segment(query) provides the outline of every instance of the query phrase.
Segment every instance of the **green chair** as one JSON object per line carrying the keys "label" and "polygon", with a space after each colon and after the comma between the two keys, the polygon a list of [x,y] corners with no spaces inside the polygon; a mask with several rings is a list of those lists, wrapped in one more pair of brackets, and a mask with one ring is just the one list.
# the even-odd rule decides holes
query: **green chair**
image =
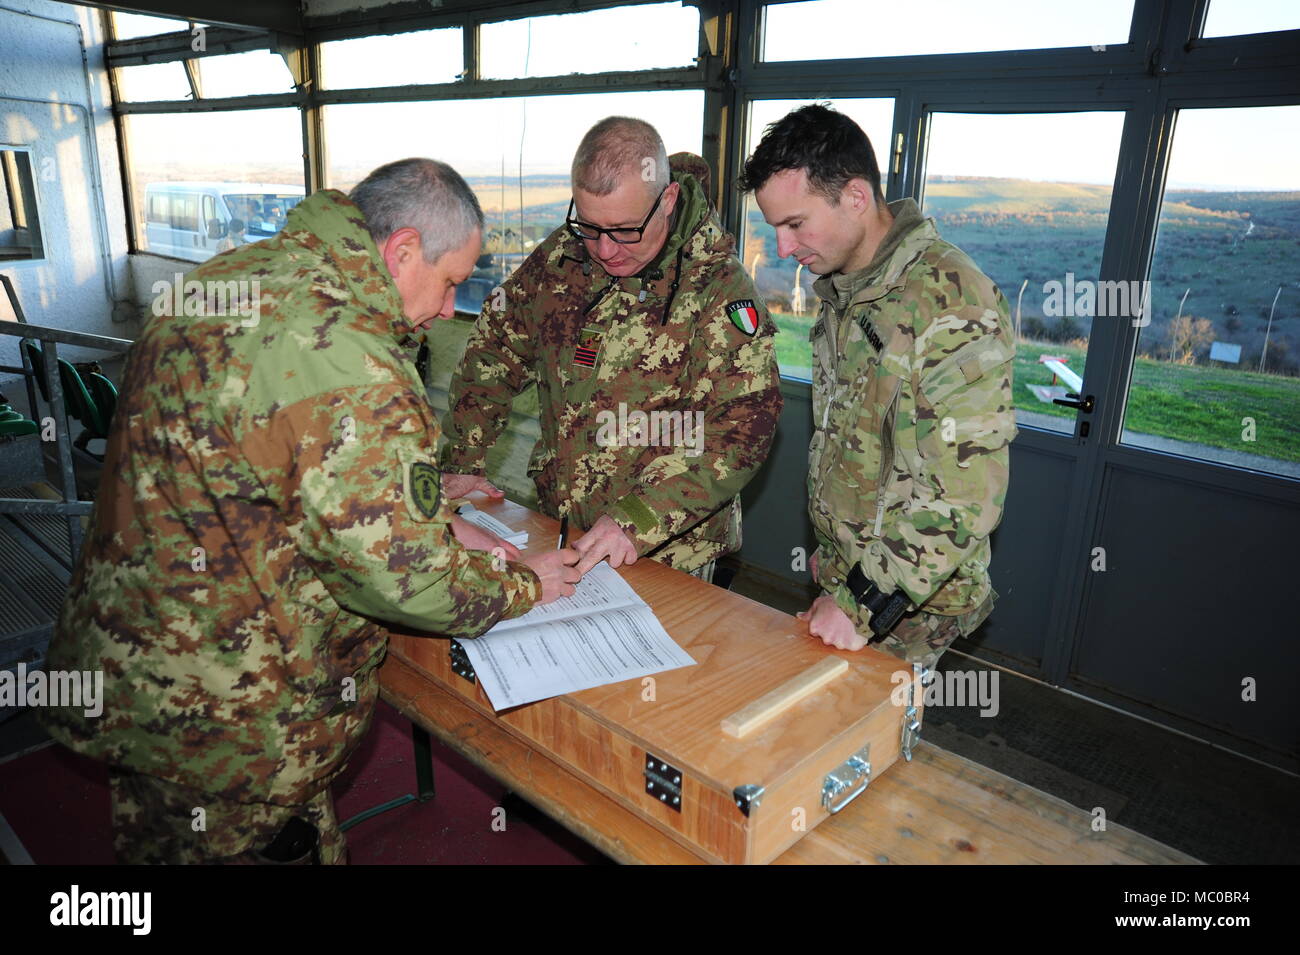
{"label": "green chair", "polygon": [[[65,408],[68,416],[82,424],[83,430],[74,441],[74,446],[100,461],[102,457],[87,450],[88,442],[97,438],[106,438],[113,413],[116,407],[117,393],[111,382],[104,376],[94,372],[88,373],[90,387],[73,365],[60,357],[58,364]],[[45,379],[45,357],[41,348],[32,340],[22,340],[22,347],[34,371],[42,398],[49,404],[50,398]]]}

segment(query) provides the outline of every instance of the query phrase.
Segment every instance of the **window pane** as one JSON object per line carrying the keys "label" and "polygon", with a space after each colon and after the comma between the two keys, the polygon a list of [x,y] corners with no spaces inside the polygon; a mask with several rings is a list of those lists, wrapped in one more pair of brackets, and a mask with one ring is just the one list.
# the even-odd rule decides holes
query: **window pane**
{"label": "window pane", "polygon": [[220,251],[273,235],[283,223],[284,216],[303,196],[303,171],[300,118],[296,108],[223,112],[131,115],[126,117],[138,241],[141,250],[200,263]]}
{"label": "window pane", "polygon": [[288,92],[294,89],[292,77],[283,58],[264,49],[240,53],[199,58],[200,91],[205,99]]}
{"label": "window pane", "polygon": [[1300,178],[1293,160],[1300,148],[1300,106],[1182,110],[1177,119],[1150,276],[1150,325],[1141,328],[1121,439],[1125,443],[1226,464],[1300,477],[1300,240]]}
{"label": "window pane", "polygon": [[688,66],[693,64],[699,50],[699,11],[676,2],[522,19],[484,24],[481,29],[481,75],[485,78],[516,78]]}
{"label": "window pane", "polygon": [[323,81],[326,88],[343,89],[454,82],[464,70],[462,30],[453,28],[334,41],[321,44]]}
{"label": "window pane", "polygon": [[184,67],[180,61],[118,68],[117,75],[119,97],[123,102],[188,100],[192,98],[192,92],[185,73]]}
{"label": "window pane", "polygon": [[30,153],[25,150],[3,149],[0,153],[0,262],[40,259],[44,257],[35,186]]}
{"label": "window pane", "polygon": [[1002,290],[1009,303],[1018,342],[1013,384],[1019,423],[1072,434],[1077,411],[1053,403],[1053,399],[1076,391],[1083,376],[1094,315],[1104,314],[1097,298],[1099,274],[1124,117],[1122,112],[1048,114],[979,114],[935,113],[932,118],[926,168],[924,212],[935,219],[940,236],[965,251]]}
{"label": "window pane", "polygon": [[1300,25],[1300,6],[1291,0],[1211,0],[1206,18],[1202,37],[1229,36],[1298,29]]}
{"label": "window pane", "polygon": [[773,61],[917,55],[1065,47],[1121,45],[1128,41],[1133,5],[1132,0],[1095,0],[1086,4],[1043,3],[1039,0],[991,0],[979,4],[963,0],[932,0],[906,10],[908,25],[891,22],[891,7],[854,0],[809,0],[765,6],[762,60]]}
{"label": "window pane", "polygon": [[[570,199],[569,170],[578,143],[591,125],[612,114],[643,118],[657,127],[670,154],[679,151],[701,152],[703,93],[699,91],[668,91],[511,98],[505,99],[378,104],[327,105],[325,120],[331,187],[348,191],[376,166],[408,156],[429,156],[452,164],[474,188],[487,219],[483,261],[470,280],[457,289],[456,309],[477,313],[485,296],[506,278],[539,241],[561,226]],[[375,129],[386,130],[383,138],[374,136]]]}
{"label": "window pane", "polygon": [[[782,376],[810,381],[812,360],[809,335],[817,310],[817,298],[811,287],[816,278],[792,258],[778,257],[775,230],[767,224],[753,196],[749,194],[745,201],[743,260],[777,327],[777,354]],[[867,134],[882,170],[882,192],[885,186],[888,145],[892,134],[894,102],[892,98],[829,100],[831,106],[853,119]],[[805,102],[797,100],[761,100],[750,103],[749,137],[745,154],[751,155],[761,139],[765,128]]]}
{"label": "window pane", "polygon": [[188,21],[167,18],[117,12],[113,12],[114,33],[118,40],[132,39],[189,30]]}

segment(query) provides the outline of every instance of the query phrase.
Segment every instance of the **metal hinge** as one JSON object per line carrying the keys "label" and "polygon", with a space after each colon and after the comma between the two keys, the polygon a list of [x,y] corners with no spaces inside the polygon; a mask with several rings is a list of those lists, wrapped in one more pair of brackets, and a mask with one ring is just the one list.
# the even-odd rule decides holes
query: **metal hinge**
{"label": "metal hinge", "polygon": [[932,675],[928,669],[917,664],[913,664],[914,672],[913,680],[909,682],[907,707],[903,718],[901,742],[901,752],[905,760],[910,762],[912,758],[912,749],[920,741],[921,723],[917,716],[917,708],[915,704],[915,691],[917,684],[927,685]]}
{"label": "metal hinge", "polygon": [[471,663],[463,647],[458,641],[453,639],[450,643],[449,654],[451,668],[453,672],[472,683],[476,682],[476,675]]}
{"label": "metal hinge", "polygon": [[736,805],[745,817],[749,817],[752,809],[757,808],[765,791],[764,787],[753,784],[743,784],[733,789],[733,797]]}
{"label": "metal hinge", "polygon": [[871,779],[870,748],[869,742],[839,766],[826,775],[823,782],[821,803],[823,807],[833,814],[841,810],[866,789]]}
{"label": "metal hinge", "polygon": [[644,772],[646,793],[651,795],[667,806],[679,812],[681,811],[682,786],[682,772],[647,751]]}

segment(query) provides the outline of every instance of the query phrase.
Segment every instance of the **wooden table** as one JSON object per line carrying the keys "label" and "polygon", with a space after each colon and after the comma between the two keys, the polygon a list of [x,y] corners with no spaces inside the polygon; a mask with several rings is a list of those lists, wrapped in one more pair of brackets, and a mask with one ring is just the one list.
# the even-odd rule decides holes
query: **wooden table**
{"label": "wooden table", "polygon": [[[989,864],[1024,863],[1052,864],[1195,863],[1193,858],[1114,823],[1095,833],[1089,812],[923,741],[910,762],[900,761],[872,783],[861,797],[820,825],[777,859],[778,864],[916,863]],[[480,711],[392,653],[381,671],[381,694],[393,707],[509,788],[617,861],[648,863],[700,863],[704,860],[520,737],[499,720]],[[528,529],[533,543],[554,538],[558,530],[554,521],[507,502],[493,505],[474,501],[515,529]],[[747,599],[717,589],[716,600],[743,602]],[[804,633],[802,622],[790,619],[791,629]]]}

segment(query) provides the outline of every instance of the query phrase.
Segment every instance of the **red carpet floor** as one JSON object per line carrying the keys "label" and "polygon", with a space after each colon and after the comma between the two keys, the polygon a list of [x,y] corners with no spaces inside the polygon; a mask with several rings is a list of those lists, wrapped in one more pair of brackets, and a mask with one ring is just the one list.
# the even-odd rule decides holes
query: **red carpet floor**
{"label": "red carpet floor", "polygon": [[[578,864],[607,862],[604,856],[536,810],[511,796],[493,779],[435,740],[433,746],[436,799],[404,805],[361,823],[347,832],[352,864]],[[0,765],[0,810],[37,864],[111,864],[113,860],[107,773],[102,765],[54,744]],[[381,701],[368,736],[333,790],[340,821],[415,789],[410,722]],[[495,808],[505,808],[505,831],[492,829]]]}

